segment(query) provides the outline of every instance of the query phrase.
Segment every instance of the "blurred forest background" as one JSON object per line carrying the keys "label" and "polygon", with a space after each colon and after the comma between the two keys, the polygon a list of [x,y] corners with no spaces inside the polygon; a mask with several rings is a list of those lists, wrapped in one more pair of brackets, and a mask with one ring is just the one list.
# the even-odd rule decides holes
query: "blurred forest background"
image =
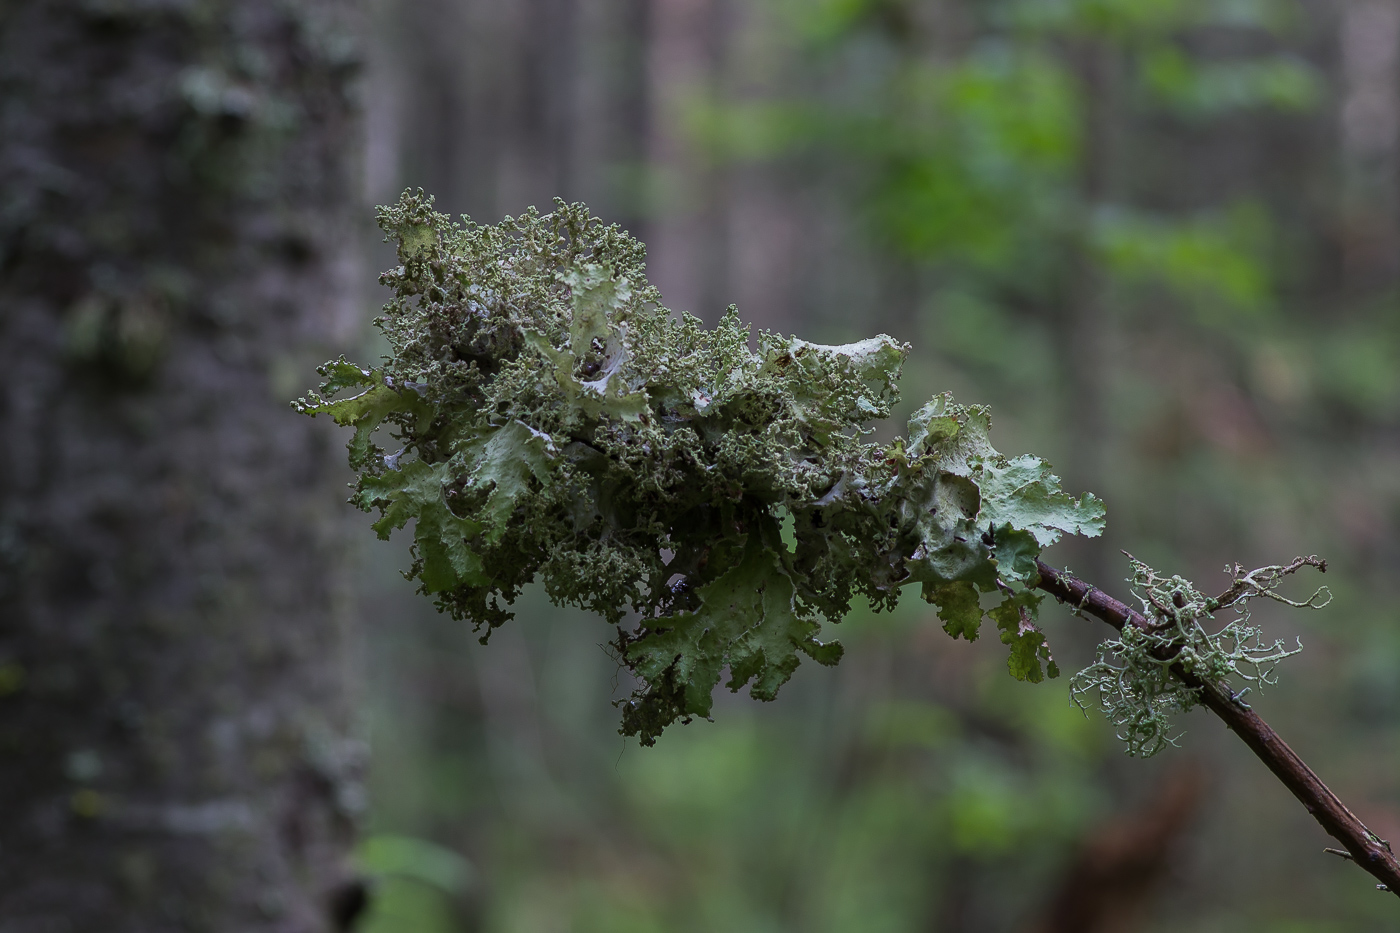
{"label": "blurred forest background", "polygon": [[[1072,491],[1096,491],[1110,510],[1107,538],[1047,555],[1125,598],[1123,547],[1159,567],[1223,589],[1222,565],[1325,555],[1336,602],[1320,614],[1259,613],[1271,636],[1300,637],[1307,650],[1282,666],[1282,686],[1250,701],[1378,833],[1400,838],[1400,153],[1400,1],[1377,0],[372,0],[367,35],[365,205],[422,185],[445,211],[489,223],[555,197],[583,201],[648,244],[650,273],[671,306],[713,322],[730,302],[754,325],[833,344],[885,331],[914,345],[903,382],[906,412],[938,390],[993,406],[997,447],[1052,459]],[[836,631],[849,653],[835,672],[807,664],[772,705],[723,695],[714,721],[674,729],[649,750],[621,740],[610,700],[629,692],[602,646],[612,634],[600,620],[555,609],[533,592],[487,648],[411,592],[404,541],[380,544],[357,521],[366,727],[372,745],[370,828],[359,857],[381,875],[369,933],[612,933],[1051,930],[1354,931],[1396,928],[1393,902],[1352,866],[1323,854],[1324,834],[1234,737],[1200,711],[1184,719],[1182,747],[1147,761],[1127,759],[1102,718],[1073,708],[1064,679],[1034,686],[1007,677],[1001,645],[948,640],[930,608],[911,597],[893,617],[857,612]],[[1044,622],[1065,671],[1084,666],[1105,630],[1048,605]],[[392,264],[362,210],[369,266]],[[365,322],[380,300],[365,275]]]}

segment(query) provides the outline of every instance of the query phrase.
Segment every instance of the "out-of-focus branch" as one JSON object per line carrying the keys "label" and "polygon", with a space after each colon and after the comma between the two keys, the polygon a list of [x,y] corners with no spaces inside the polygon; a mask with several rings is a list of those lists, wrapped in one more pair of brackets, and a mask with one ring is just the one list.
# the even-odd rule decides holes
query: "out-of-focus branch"
{"label": "out-of-focus branch", "polygon": [[1125,933],[1138,928],[1154,893],[1169,875],[1173,855],[1201,803],[1203,779],[1199,767],[1189,761],[1169,773],[1151,793],[1143,806],[1134,812],[1121,814],[1088,832],[1040,915],[1027,924],[1028,933]]}
{"label": "out-of-focus branch", "polygon": [[[1205,681],[1175,664],[1171,672],[1189,687],[1200,692],[1201,703],[1222,719],[1308,810],[1328,834],[1342,844],[1354,862],[1382,882],[1379,887],[1400,896],[1400,864],[1387,842],[1368,829],[1259,715],[1236,699],[1226,685]],[[1038,560],[1039,588],[1083,613],[1088,613],[1120,630],[1129,625],[1150,631],[1152,624],[1146,617],[1096,587]]]}

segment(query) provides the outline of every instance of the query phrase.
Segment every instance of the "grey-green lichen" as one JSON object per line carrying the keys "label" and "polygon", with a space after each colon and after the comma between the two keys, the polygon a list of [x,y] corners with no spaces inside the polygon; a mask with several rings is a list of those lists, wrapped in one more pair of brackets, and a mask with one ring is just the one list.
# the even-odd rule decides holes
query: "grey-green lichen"
{"label": "grey-green lichen", "polygon": [[[1233,698],[1240,703],[1251,688],[1276,684],[1276,663],[1301,651],[1301,642],[1289,650],[1281,639],[1266,643],[1260,628],[1250,624],[1249,600],[1259,596],[1300,608],[1320,608],[1330,602],[1330,592],[1322,586],[1305,601],[1288,600],[1275,591],[1283,578],[1304,566],[1326,567],[1317,557],[1299,558],[1288,565],[1274,565],[1246,572],[1238,564],[1225,570],[1233,575],[1231,588],[1219,598],[1209,598],[1181,576],[1164,577],[1144,563],[1130,556],[1132,575],[1129,580],[1147,618],[1153,623],[1148,629],[1126,624],[1117,638],[1100,643],[1095,663],[1071,677],[1071,695],[1082,710],[1096,704],[1116,730],[1129,755],[1148,757],[1175,743],[1170,718],[1173,713],[1184,712],[1201,703],[1200,693],[1170,672],[1175,665],[1205,681],[1230,686],[1232,677],[1244,682]],[[1229,607],[1236,615],[1221,627],[1214,623],[1213,613]]]}
{"label": "grey-green lichen", "polygon": [[[805,655],[826,665],[838,662],[842,646],[818,639],[821,621],[838,622],[857,596],[890,609],[906,584],[919,583],[953,636],[977,637],[984,602],[1011,650],[1010,672],[1031,681],[1056,672],[1035,619],[1035,557],[1064,533],[1099,534],[1104,508],[1091,494],[1073,500],[1039,458],[1004,458],[989,445],[989,412],[935,397],[910,420],[907,435],[887,445],[868,442],[871,422],[889,417],[906,346],[884,335],[843,346],[825,346],[762,331],[755,341],[732,307],[713,330],[689,315],[673,315],[644,276],[644,246],[575,203],[490,225],[453,224],[419,191],[377,214],[402,264],[380,278],[395,293],[378,322],[392,349],[381,368],[365,369],[341,359],[324,365],[321,389],[296,405],[355,429],[349,460],[360,476],[353,503],[380,516],[373,526],[382,538],[414,519],[413,564],[408,572],[445,612],[489,631],[512,617],[507,607],[526,584],[539,579],[554,602],[595,611],[617,627],[616,653],[640,684],[622,706],[622,730],[649,745],[670,722],[710,714],[712,692],[727,667],[730,688],[771,700]],[[387,453],[374,440],[380,426],[398,438],[398,449]]]}

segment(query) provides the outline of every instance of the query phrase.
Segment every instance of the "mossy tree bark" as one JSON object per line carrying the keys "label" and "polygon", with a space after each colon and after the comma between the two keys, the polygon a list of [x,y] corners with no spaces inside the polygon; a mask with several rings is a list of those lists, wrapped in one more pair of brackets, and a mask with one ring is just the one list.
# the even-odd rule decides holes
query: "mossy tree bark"
{"label": "mossy tree bark", "polygon": [[354,110],[348,92],[356,68],[342,4],[332,0],[91,0],[0,3],[0,406],[6,434],[0,462],[0,931],[324,931],[338,928],[330,903],[348,890],[345,857],[356,812],[358,753],[348,739],[341,586],[337,585],[337,444],[285,402],[347,314]]}

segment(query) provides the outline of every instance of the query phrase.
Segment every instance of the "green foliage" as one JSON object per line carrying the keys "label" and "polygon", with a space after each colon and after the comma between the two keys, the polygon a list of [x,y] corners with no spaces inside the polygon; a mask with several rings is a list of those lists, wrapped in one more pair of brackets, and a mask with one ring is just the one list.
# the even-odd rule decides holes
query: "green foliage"
{"label": "green foliage", "polygon": [[[938,396],[913,415],[907,435],[887,445],[866,442],[870,423],[889,416],[906,347],[885,335],[842,346],[824,346],[765,332],[752,337],[732,308],[712,331],[690,316],[673,317],[644,277],[642,245],[573,204],[488,226],[451,224],[420,191],[378,215],[403,264],[381,278],[395,293],[378,322],[393,350],[382,368],[366,370],[340,360],[322,366],[325,383],[296,407],[355,428],[349,460],[360,476],[353,503],[381,514],[373,526],[381,538],[415,520],[411,577],[451,616],[490,630],[512,617],[508,607],[525,585],[540,578],[553,601],[598,612],[618,627],[617,656],[641,682],[622,708],[622,730],[648,744],[674,720],[710,714],[712,693],[727,666],[730,689],[771,700],[805,655],[825,665],[838,662],[842,647],[819,639],[821,621],[839,622],[857,596],[891,609],[906,583],[919,583],[954,635],[976,638],[986,597],[1019,679],[1057,674],[1034,620],[1035,556],[1065,533],[1099,534],[1103,505],[1090,494],[1073,500],[1037,457],[1004,458],[990,445],[988,411]],[[387,426],[403,446],[389,455],[372,440],[377,427]],[[784,542],[783,522],[791,522],[793,547]]]}
{"label": "green foliage", "polygon": [[369,933],[398,933],[409,929],[417,933],[447,933],[457,928],[451,907],[452,899],[462,896],[479,881],[473,866],[459,854],[423,839],[399,835],[375,834],[363,840],[356,853],[357,866],[373,879],[374,887],[368,912],[355,927]]}
{"label": "green foliage", "polygon": [[1215,116],[1250,107],[1268,107],[1284,110],[1308,110],[1316,106],[1322,96],[1321,83],[1315,71],[1305,63],[1290,57],[1276,56],[1233,62],[1196,64],[1192,62],[1178,47],[1167,45],[1152,50],[1142,56],[1140,81],[1152,97],[1184,116],[1202,118]]}
{"label": "green foliage", "polygon": [[1018,267],[1024,276],[1026,259],[1049,238],[1061,236],[1073,205],[1070,188],[1082,143],[1077,132],[1081,107],[1072,75],[1060,62],[1037,47],[981,47],[956,64],[910,56],[899,60],[870,95],[810,110],[811,136],[846,161],[866,168],[861,210],[879,243],[908,257],[992,276]]}
{"label": "green foliage", "polygon": [[[1130,581],[1146,615],[1154,624],[1148,629],[1125,625],[1119,637],[1100,644],[1095,663],[1072,677],[1072,697],[1081,708],[1094,701],[1117,728],[1129,755],[1150,757],[1176,741],[1170,734],[1170,714],[1189,710],[1200,703],[1199,694],[1170,672],[1174,665],[1208,682],[1228,684],[1232,676],[1259,687],[1276,683],[1275,664],[1299,652],[1302,648],[1286,649],[1282,641],[1264,642],[1260,628],[1249,624],[1249,599],[1263,597],[1297,607],[1322,608],[1332,598],[1324,586],[1303,602],[1290,601],[1274,592],[1284,576],[1306,566],[1326,567],[1315,558],[1301,558],[1286,566],[1270,566],[1246,573],[1237,565],[1234,569],[1234,585],[1221,599],[1208,598],[1181,576],[1162,577],[1141,561],[1130,557],[1133,573]],[[1233,608],[1237,616],[1213,632],[1206,627],[1214,612],[1226,607]],[[1246,685],[1235,696],[1237,703],[1252,688]]]}
{"label": "green foliage", "polygon": [[[885,0],[777,0],[785,34],[800,37],[806,73],[785,99],[714,102],[693,122],[696,140],[722,159],[774,159],[786,153],[805,167],[824,154],[832,170],[822,188],[846,189],[880,253],[931,269],[928,300],[946,330],[977,303],[1024,322],[1028,309],[1059,308],[1073,302],[1077,257],[1088,258],[1115,305],[1143,295],[1183,306],[1213,330],[1248,340],[1220,323],[1271,312],[1281,283],[1271,260],[1277,217],[1248,195],[1202,210],[1191,197],[1170,211],[1160,202],[1134,205],[1130,186],[1089,182],[1121,174],[1107,162],[1134,161],[1133,180],[1171,171],[1151,151],[1114,154],[1116,134],[1162,123],[1220,124],[1250,110],[1300,114],[1323,100],[1323,79],[1304,59],[1268,49],[1298,23],[1298,8],[1288,0],[1245,0],[1223,4],[1186,0],[995,0],[970,6],[958,29],[950,30],[915,5]],[[1216,52],[1197,36],[1238,31],[1256,36],[1259,43]],[[957,347],[938,348],[954,360],[967,354]]]}
{"label": "green foliage", "polygon": [[474,867],[458,854],[426,840],[412,837],[384,834],[376,834],[365,839],[358,848],[357,859],[362,869],[377,877],[402,877],[428,884],[446,894],[455,895],[467,890],[476,879]]}
{"label": "green foliage", "polygon": [[1194,305],[1201,322],[1212,326],[1236,318],[1259,318],[1270,300],[1271,283],[1262,256],[1266,251],[1268,225],[1265,217],[1242,203],[1223,217],[1201,216],[1169,223],[1128,210],[1099,210],[1090,233],[1096,254],[1103,267],[1125,283],[1158,282],[1171,288],[1176,295]]}

